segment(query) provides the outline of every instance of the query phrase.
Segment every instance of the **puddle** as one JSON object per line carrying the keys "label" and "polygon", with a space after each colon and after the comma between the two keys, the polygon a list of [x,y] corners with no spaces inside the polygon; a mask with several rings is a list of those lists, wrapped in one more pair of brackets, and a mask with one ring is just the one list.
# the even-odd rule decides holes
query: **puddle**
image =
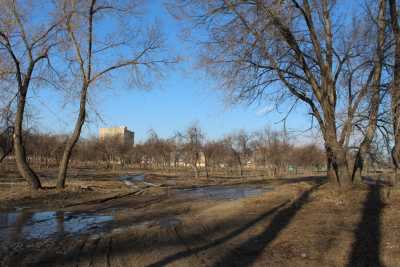
{"label": "puddle", "polygon": [[104,223],[112,221],[114,217],[107,215],[96,215],[85,213],[76,213],[57,211],[34,212],[24,211],[5,213],[0,213],[0,240],[9,240],[24,239],[28,240],[35,239],[45,239],[54,236],[62,236],[68,234],[81,234],[101,227]]}
{"label": "puddle", "polygon": [[131,174],[124,176],[120,177],[120,178],[126,185],[131,186],[138,182],[143,182],[144,180],[144,174]]}
{"label": "puddle", "polygon": [[178,196],[188,197],[193,198],[199,198],[219,200],[232,200],[260,195],[265,192],[274,190],[270,187],[265,187],[254,185],[255,186],[249,185],[244,186],[238,185],[234,186],[212,186],[196,188],[184,189],[178,189],[177,192]]}
{"label": "puddle", "polygon": [[[52,211],[34,212],[24,209],[17,209],[16,211],[5,213],[0,213],[0,242],[22,240],[32,240],[54,238],[61,238],[68,235],[77,236],[84,234],[91,234],[102,230],[114,220],[113,214],[109,215],[84,212],[74,212]],[[264,192],[273,190],[273,188],[259,185],[237,185],[233,186],[214,186],[186,189],[175,189],[176,197],[181,198],[188,198],[222,200],[231,200],[261,195]],[[175,217],[168,217],[159,219],[143,222],[129,226],[139,228],[157,226],[161,228],[172,228],[182,223],[181,220]],[[144,179],[144,175],[130,176],[133,181],[140,181]]]}

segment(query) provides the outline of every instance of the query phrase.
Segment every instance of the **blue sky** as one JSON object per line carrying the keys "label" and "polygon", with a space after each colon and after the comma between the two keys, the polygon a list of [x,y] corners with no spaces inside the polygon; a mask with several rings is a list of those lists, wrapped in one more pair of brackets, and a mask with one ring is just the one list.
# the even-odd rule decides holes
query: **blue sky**
{"label": "blue sky", "polygon": [[[153,88],[149,91],[138,88],[131,88],[126,84],[118,81],[118,75],[110,88],[97,88],[91,95],[91,103],[89,120],[83,132],[84,137],[97,135],[98,127],[105,127],[125,125],[136,133],[137,140],[144,140],[149,130],[153,129],[162,137],[169,137],[177,131],[183,130],[194,122],[198,123],[209,138],[217,138],[235,130],[242,129],[250,131],[261,129],[268,126],[272,128],[281,129],[283,125],[277,122],[283,118],[284,113],[279,114],[275,113],[263,114],[263,110],[268,109],[268,104],[255,105],[251,106],[241,105],[230,106],[226,104],[222,93],[217,88],[217,83],[193,66],[196,59],[194,55],[193,45],[183,42],[179,37],[182,27],[182,22],[175,20],[164,8],[161,0],[152,1],[148,7],[150,16],[146,20],[157,20],[161,22],[168,47],[173,48],[171,53],[176,53],[183,57],[184,61],[165,73],[164,79],[155,82]],[[49,89],[42,89],[31,96],[36,100],[31,108],[43,131],[54,133],[67,133],[71,131],[77,114],[77,106],[69,104],[65,106],[62,104],[66,101],[61,94]],[[309,127],[309,117],[305,117],[306,111],[298,107],[289,118],[287,127],[292,130],[301,130]],[[94,114],[100,114],[101,121],[98,116]]]}

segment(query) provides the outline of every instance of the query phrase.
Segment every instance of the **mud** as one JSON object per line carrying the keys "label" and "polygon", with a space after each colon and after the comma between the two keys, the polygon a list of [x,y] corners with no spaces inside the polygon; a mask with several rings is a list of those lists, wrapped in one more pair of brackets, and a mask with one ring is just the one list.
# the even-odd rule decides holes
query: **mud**
{"label": "mud", "polygon": [[[68,235],[76,237],[95,232],[100,232],[113,223],[117,225],[114,216],[127,213],[130,207],[126,206],[118,207],[118,210],[111,208],[101,209],[101,213],[94,211],[90,212],[84,211],[84,206],[79,210],[74,212],[62,211],[45,211],[35,212],[25,208],[18,208],[14,211],[0,213],[0,242],[15,241],[20,239],[25,240],[38,239],[59,238]],[[231,200],[255,196],[272,189],[266,187],[254,186],[211,186],[198,188],[182,189],[173,190],[169,195],[169,199],[197,199],[198,201],[205,200]],[[162,217],[157,221],[151,220],[138,223],[140,225],[150,225],[159,224],[161,228],[175,227],[183,222],[175,217]],[[127,180],[143,181],[144,176],[140,175]],[[107,212],[110,214],[101,214]]]}
{"label": "mud", "polygon": [[176,193],[178,198],[194,198],[201,199],[228,200],[232,200],[254,196],[258,196],[265,192],[273,190],[273,187],[269,187],[257,185],[236,185],[234,186],[209,186],[196,188],[182,189],[178,189],[173,193]]}
{"label": "mud", "polygon": [[[350,192],[340,192],[326,185],[324,180],[317,178],[308,179],[299,178],[272,185],[268,183],[254,183],[229,185],[198,186],[191,188],[166,187],[153,192],[151,187],[141,193],[124,195],[104,201],[87,202],[67,208],[40,211],[28,209],[14,210],[0,215],[0,266],[145,266],[149,267],[172,266],[213,266],[368,266],[366,259],[381,266],[400,266],[400,247],[396,241],[400,239],[400,232],[398,228],[400,195],[398,191],[392,192],[393,204],[385,204],[381,188],[374,186],[363,186]],[[369,234],[372,238],[372,243],[365,239]]]}
{"label": "mud", "polygon": [[[184,246],[183,234],[179,234],[180,229],[186,228],[188,221],[208,208],[235,201],[252,199],[272,190],[270,186],[254,185],[236,185],[232,186],[206,186],[186,189],[178,188],[165,189],[164,193],[151,196],[131,196],[113,199],[104,203],[87,203],[62,210],[40,211],[33,211],[26,207],[17,209],[13,211],[0,213],[0,240],[1,244],[0,255],[2,266],[24,266],[31,265],[50,266],[67,264],[72,266],[83,260],[91,262],[94,258],[87,258],[81,256],[85,248],[96,254],[98,243],[105,238],[109,241],[113,240],[115,246],[124,244],[123,238],[128,237],[141,240],[138,245],[139,251],[153,250],[154,246],[147,243],[159,243],[163,246],[176,245],[180,248]],[[144,181],[141,177],[134,176],[124,179],[140,183]],[[130,266],[145,266],[149,259],[138,261]],[[62,254],[61,258],[51,258],[55,254]],[[21,253],[25,255],[20,262],[19,258]],[[40,255],[34,256],[40,250]]]}

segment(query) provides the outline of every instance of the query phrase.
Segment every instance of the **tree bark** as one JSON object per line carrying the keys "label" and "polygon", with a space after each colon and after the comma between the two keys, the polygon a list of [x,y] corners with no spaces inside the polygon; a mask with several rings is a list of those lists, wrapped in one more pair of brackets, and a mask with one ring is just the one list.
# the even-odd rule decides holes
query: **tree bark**
{"label": "tree bark", "polygon": [[346,149],[337,141],[337,137],[335,119],[334,113],[329,106],[327,106],[324,113],[325,115],[324,135],[325,145],[328,161],[328,172],[327,174],[330,181],[334,181],[336,177],[336,182],[342,187],[349,187],[351,184],[351,177],[348,165],[346,154]]}
{"label": "tree bark", "polygon": [[376,46],[376,53],[374,56],[374,67],[372,79],[372,84],[371,88],[372,94],[370,102],[370,108],[368,126],[362,142],[361,143],[355,159],[353,171],[352,175],[352,179],[353,183],[357,183],[361,182],[362,177],[362,172],[364,164],[364,157],[368,151],[371,143],[374,137],[377,127],[378,115],[381,99],[380,100],[381,80],[381,76],[382,68],[384,57],[383,47],[384,47],[386,23],[385,18],[385,5],[386,1],[380,0],[379,5],[378,20],[378,32]]}
{"label": "tree bark", "polygon": [[[379,92],[381,87],[377,84],[375,90],[374,88],[373,96],[371,100],[371,109],[369,115],[369,124],[362,142],[357,152],[353,168],[352,177],[352,183],[360,183],[362,179],[362,173],[364,165],[364,158],[370,149],[370,145],[373,140],[377,126],[377,121],[379,108],[380,96]],[[380,68],[378,72],[380,73]],[[379,78],[380,81],[380,74]]]}
{"label": "tree bark", "polygon": [[346,151],[345,153],[344,149],[340,149],[340,150],[336,152],[336,155],[335,160],[333,163],[334,168],[339,181],[341,187],[347,188],[351,186],[352,185],[352,181],[348,164],[346,156]]}
{"label": "tree bark", "polygon": [[2,134],[2,135],[6,136],[7,140],[4,148],[2,148],[2,153],[0,157],[0,165],[6,157],[10,155],[13,150],[13,138],[14,128],[13,126],[9,126]]}
{"label": "tree bark", "polygon": [[73,134],[69,137],[64,150],[62,158],[60,163],[58,175],[57,180],[57,189],[61,189],[65,188],[65,184],[67,173],[69,163],[73,149],[79,139],[81,131],[85,121],[86,115],[86,106],[88,86],[87,84],[84,84],[81,93],[80,102],[80,106],[78,118],[76,122]]}
{"label": "tree bark", "polygon": [[343,148],[331,148],[328,144],[327,153],[327,176],[329,181],[337,184],[342,187],[349,187],[351,184],[351,177],[345,152]]}
{"label": "tree bark", "polygon": [[394,168],[394,179],[391,183],[396,184],[399,180],[400,156],[400,28],[398,20],[397,0],[389,0],[390,14],[391,20],[391,24],[393,32],[395,44],[394,58],[393,81],[391,87],[391,105],[392,117],[394,140],[394,145],[392,149],[392,157]]}
{"label": "tree bark", "polygon": [[16,113],[14,130],[13,139],[16,163],[18,170],[23,177],[29,185],[33,190],[39,190],[42,186],[39,177],[35,173],[30,167],[27,161],[26,156],[25,148],[23,142],[23,132],[22,134],[24,112],[26,103],[27,88],[20,88],[17,109]]}
{"label": "tree bark", "polygon": [[338,184],[339,182],[334,169],[333,164],[333,160],[331,156],[330,156],[327,151],[326,155],[327,159],[327,178],[330,183],[333,183]]}
{"label": "tree bark", "polygon": [[0,157],[0,165],[6,157],[11,154],[12,150],[13,149],[8,149],[4,152],[3,153]]}
{"label": "tree bark", "polygon": [[352,179],[353,183],[357,184],[362,182],[362,174],[364,166],[364,156],[366,152],[365,150],[360,147],[358,151],[357,152],[354,163],[352,175]]}
{"label": "tree bark", "polygon": [[[392,150],[392,159],[394,166],[394,174],[391,182],[394,187],[398,182],[400,179],[400,141],[395,141],[395,144]],[[400,138],[400,136],[397,136],[397,138]]]}

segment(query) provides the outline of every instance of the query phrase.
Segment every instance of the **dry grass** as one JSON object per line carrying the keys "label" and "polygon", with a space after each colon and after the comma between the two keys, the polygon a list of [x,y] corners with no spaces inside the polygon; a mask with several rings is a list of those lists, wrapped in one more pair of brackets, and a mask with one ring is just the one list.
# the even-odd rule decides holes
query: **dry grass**
{"label": "dry grass", "polygon": [[[199,200],[180,199],[163,195],[166,192],[159,188],[150,188],[145,195],[113,200],[106,204],[96,204],[92,209],[100,208],[104,211],[113,210],[116,221],[112,228],[101,235],[87,236],[59,241],[50,241],[40,246],[26,247],[22,246],[15,254],[6,253],[9,260],[2,263],[18,262],[20,255],[25,255],[22,262],[27,265],[32,264],[53,266],[57,265],[72,266],[84,264],[95,266],[217,266],[371,266],[400,266],[400,191],[396,189],[392,191],[390,200],[386,199],[384,190],[380,187],[358,186],[350,190],[344,191],[327,184],[319,184],[320,180],[301,179],[257,180],[251,182],[276,185],[276,189],[258,196],[231,201]],[[74,179],[65,191],[46,190],[35,194],[20,185],[12,190],[2,190],[0,194],[1,204],[5,209],[14,203],[59,207],[69,202],[96,199],[130,190],[122,182],[106,180]],[[186,186],[192,183],[199,187],[210,183],[228,183],[228,181],[199,179],[195,180],[183,179],[177,181],[176,186]],[[178,219],[181,223],[168,227],[162,227],[158,222],[166,218]],[[161,184],[172,177],[151,176],[153,182]],[[31,256],[37,250],[41,251],[40,257]],[[136,225],[143,222],[149,222],[140,227]],[[80,209],[88,208],[83,205]]]}

